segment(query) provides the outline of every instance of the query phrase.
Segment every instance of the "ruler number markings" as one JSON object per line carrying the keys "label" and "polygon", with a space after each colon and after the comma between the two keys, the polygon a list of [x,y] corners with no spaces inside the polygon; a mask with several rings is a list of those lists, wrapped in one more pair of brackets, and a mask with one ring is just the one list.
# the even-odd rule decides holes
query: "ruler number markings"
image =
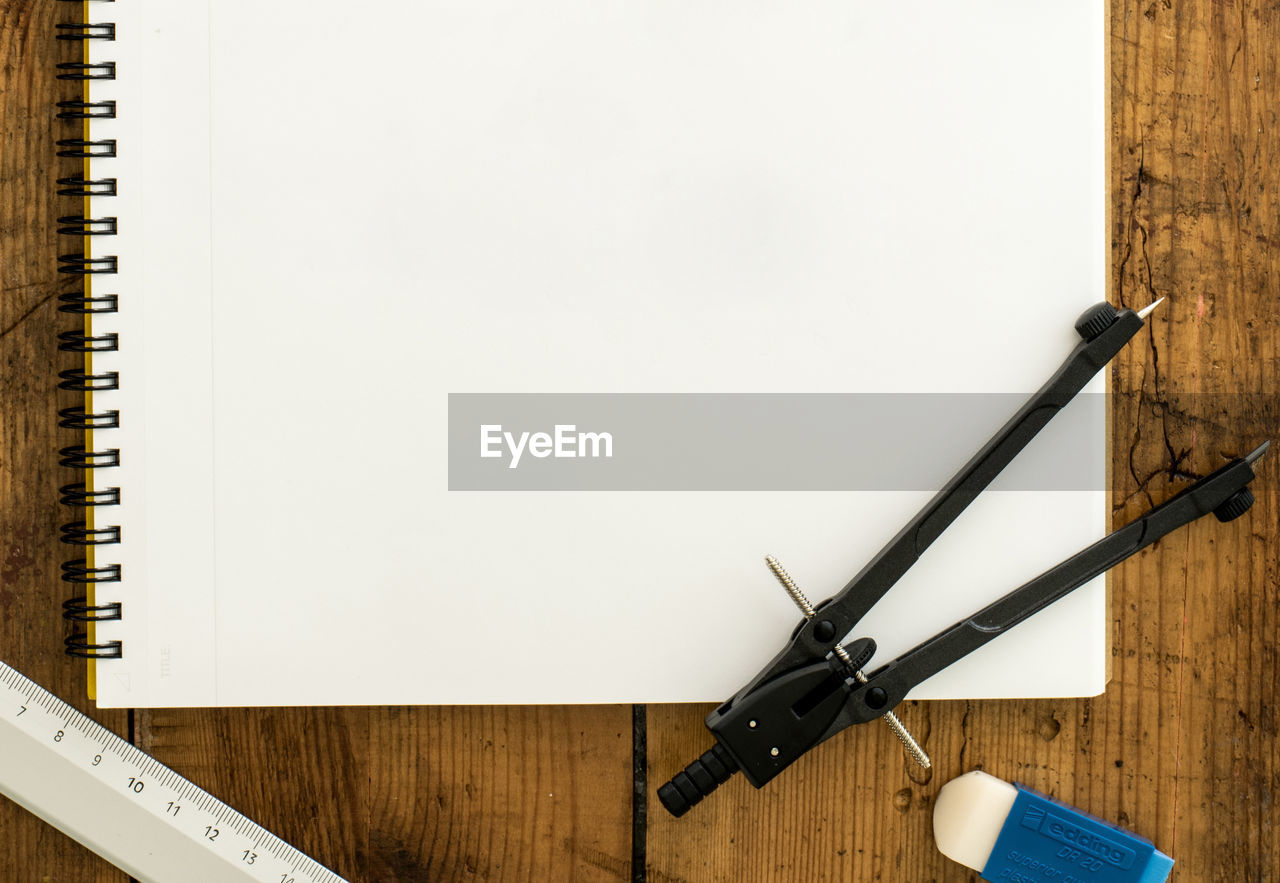
{"label": "ruler number markings", "polygon": [[[8,688],[12,702],[5,726],[15,726],[87,774],[103,782],[125,798],[141,805],[161,823],[172,826],[262,883],[316,883],[341,879],[305,854],[120,737],[57,698],[11,667],[0,662],[0,684]],[[34,713],[41,709],[46,717]]]}

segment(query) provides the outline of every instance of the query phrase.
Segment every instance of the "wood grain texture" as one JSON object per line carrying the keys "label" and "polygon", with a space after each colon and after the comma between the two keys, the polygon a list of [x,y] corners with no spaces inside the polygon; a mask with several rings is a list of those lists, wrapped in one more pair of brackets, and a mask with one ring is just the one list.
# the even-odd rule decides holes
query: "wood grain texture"
{"label": "wood grain texture", "polygon": [[[1278,431],[1280,289],[1280,5],[1233,3],[1131,5],[1113,20],[1112,245],[1121,297],[1129,304],[1168,294],[1176,305],[1151,326],[1148,359],[1129,358],[1117,365],[1114,386],[1130,394],[1119,398],[1113,444],[1116,472],[1128,469],[1116,515],[1126,519],[1152,499],[1164,499],[1193,474],[1202,474]],[[1114,609],[1118,627],[1114,679],[1095,737],[1126,764],[1110,777],[1096,758],[1089,781],[1109,787],[1098,797],[1106,813],[1144,820],[1143,828],[1180,860],[1179,880],[1278,880],[1280,853],[1272,800],[1280,779],[1276,742],[1278,543],[1280,462],[1272,458],[1261,469],[1257,504],[1246,518],[1169,537],[1117,576]]]}
{"label": "wood grain texture", "polygon": [[375,710],[371,718],[371,741],[378,749],[371,762],[373,858],[368,880],[631,880],[631,717],[628,707],[559,707],[392,708]]}
{"label": "wood grain texture", "polygon": [[631,720],[628,708],[608,707],[536,707],[159,710],[138,712],[137,745],[352,881],[521,880],[631,880]]}
{"label": "wood grain texture", "polygon": [[[800,880],[962,881],[976,878],[935,853],[928,822],[938,787],[974,767],[1022,781],[1134,828],[1178,858],[1175,881],[1280,881],[1275,805],[1280,779],[1277,751],[1280,461],[1276,451],[1260,468],[1259,502],[1247,517],[1227,526],[1206,520],[1163,541],[1113,573],[1113,681],[1098,699],[908,704],[901,712],[936,760],[931,775],[910,771],[889,733],[876,724],[841,735],[759,793],[738,778],[679,822],[669,819],[652,797],[654,786],[706,748],[705,706],[652,706],[648,709],[647,864],[632,868],[632,728],[627,708],[300,709],[137,712],[139,745],[354,880]],[[1163,294],[1172,299],[1113,366],[1113,479],[1117,525],[1266,437],[1280,437],[1280,118],[1280,5],[1273,2],[1113,2],[1111,14],[1111,248],[1114,301],[1138,307]],[[61,655],[59,560],[57,486],[72,479],[55,461],[66,432],[55,429],[55,374],[73,358],[55,351],[55,334],[70,325],[50,300],[69,285],[55,273],[56,176],[75,173],[54,159],[54,101],[68,96],[52,77],[52,65],[74,49],[52,40],[53,23],[76,13],[76,5],[52,0],[0,0],[0,287],[0,657],[83,709],[83,670]],[[0,804],[0,879],[123,880],[123,875],[7,802]],[[123,712],[90,713],[119,733],[128,727]]]}
{"label": "wood grain texture", "polygon": [[[1175,881],[1280,881],[1280,834],[1274,824],[1280,765],[1276,743],[1278,690],[1277,629],[1280,464],[1273,453],[1260,470],[1257,504],[1248,516],[1226,526],[1208,519],[1167,538],[1112,573],[1113,679],[1105,696],[1082,701],[938,702],[903,709],[903,716],[935,758],[933,774],[912,773],[888,733],[878,725],[843,734],[758,793],[740,778],[676,822],[657,809],[649,816],[648,869],[651,880],[834,880],[957,881],[977,878],[935,853],[929,821],[937,789],[953,776],[977,768],[1026,783],[1137,830],[1177,859]],[[1277,347],[1280,312],[1280,4],[1261,2],[1112,2],[1110,28],[1112,129],[1110,175],[1113,300],[1136,308],[1168,295],[1143,334],[1113,364],[1113,479],[1116,526],[1280,430]],[[664,780],[707,747],[703,707],[651,707],[649,735],[651,783]]]}
{"label": "wood grain texture", "polygon": [[[77,441],[72,432],[56,426],[58,408],[76,404],[75,394],[56,390],[57,370],[77,366],[77,356],[56,350],[56,333],[77,326],[76,318],[56,311],[56,294],[73,289],[72,280],[58,275],[56,256],[70,241],[56,234],[56,217],[74,213],[75,202],[55,195],[55,178],[76,173],[77,161],[56,159],[53,139],[66,136],[65,124],[55,120],[55,101],[76,97],[76,85],[55,80],[54,64],[75,57],[75,46],[54,40],[55,25],[75,12],[71,4],[50,2],[0,2],[0,252],[0,658],[118,733],[127,731],[126,712],[93,712],[85,696],[85,663],[64,657],[61,640],[69,631],[61,616],[61,601],[77,593],[60,580],[60,562],[71,556],[57,541],[59,524],[77,516],[58,504],[58,487],[76,479],[75,473],[58,465],[57,448]],[[0,802],[0,878],[11,880],[124,881],[125,876],[8,800]]]}

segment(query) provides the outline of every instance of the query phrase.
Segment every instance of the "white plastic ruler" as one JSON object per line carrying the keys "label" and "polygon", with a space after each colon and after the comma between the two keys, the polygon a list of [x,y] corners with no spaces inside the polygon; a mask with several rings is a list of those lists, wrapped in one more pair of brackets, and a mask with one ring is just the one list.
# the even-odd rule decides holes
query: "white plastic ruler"
{"label": "white plastic ruler", "polygon": [[21,805],[141,881],[175,881],[285,883],[345,883],[342,878],[59,699],[6,664],[0,662],[0,791]]}

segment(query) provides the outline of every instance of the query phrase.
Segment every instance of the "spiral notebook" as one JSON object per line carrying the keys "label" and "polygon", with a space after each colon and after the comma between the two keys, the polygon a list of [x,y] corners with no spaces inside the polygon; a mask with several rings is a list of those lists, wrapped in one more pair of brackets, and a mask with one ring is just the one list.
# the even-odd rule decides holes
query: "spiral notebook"
{"label": "spiral notebook", "polygon": [[[65,349],[85,353],[85,365],[63,373],[64,464],[84,472],[66,486],[68,562],[70,654],[91,657],[100,706],[711,701],[726,698],[781,647],[798,618],[761,561],[774,553],[813,598],[836,591],[969,455],[1073,346],[1072,319],[1105,294],[1103,3],[725,3],[694,0],[283,3],[86,2],[87,24],[60,26],[59,37],[83,41],[84,62],[65,66],[59,153],[84,159],[84,174],[65,180]],[[1078,487],[1007,488],[986,493],[863,623],[886,659],[1007,591],[1105,532],[1104,419],[1100,408],[1083,416],[1089,480]],[[1096,582],[921,687],[917,697],[1089,695],[1106,684],[1106,589]],[[959,395],[1014,397],[969,426],[893,419],[896,404]],[[889,397],[887,416],[813,449],[863,393]],[[954,436],[959,446],[880,482],[877,457]]]}

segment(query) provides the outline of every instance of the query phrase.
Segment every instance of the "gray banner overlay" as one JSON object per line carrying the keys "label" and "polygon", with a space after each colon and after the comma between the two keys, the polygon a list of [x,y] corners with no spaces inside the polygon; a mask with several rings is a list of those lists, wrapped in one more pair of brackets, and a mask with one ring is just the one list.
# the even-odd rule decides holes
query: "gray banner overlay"
{"label": "gray banner overlay", "polygon": [[[455,491],[552,490],[723,491],[730,490],[937,490],[1011,417],[1029,396],[996,394],[450,394],[449,399],[449,489]],[[1081,395],[1057,415],[991,486],[993,490],[1105,490],[1104,395]]]}

